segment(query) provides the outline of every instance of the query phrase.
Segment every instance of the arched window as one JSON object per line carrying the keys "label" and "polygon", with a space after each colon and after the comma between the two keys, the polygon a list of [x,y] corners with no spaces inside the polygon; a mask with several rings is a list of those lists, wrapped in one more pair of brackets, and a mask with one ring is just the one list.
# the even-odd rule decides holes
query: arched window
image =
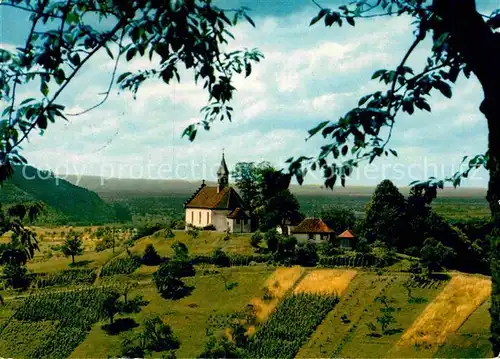
{"label": "arched window", "polygon": [[191,223],[194,224],[194,211],[191,211]]}
{"label": "arched window", "polygon": [[208,226],[209,222],[209,212],[207,212],[206,215],[207,220],[206,221]]}
{"label": "arched window", "polygon": [[199,211],[199,224],[201,224],[201,211]]}

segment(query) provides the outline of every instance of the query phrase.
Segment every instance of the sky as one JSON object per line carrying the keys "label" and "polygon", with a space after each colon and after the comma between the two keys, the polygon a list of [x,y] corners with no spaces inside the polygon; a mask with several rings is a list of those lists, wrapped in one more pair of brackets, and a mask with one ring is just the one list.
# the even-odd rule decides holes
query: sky
{"label": "sky", "polygon": [[[256,28],[242,22],[232,30],[236,38],[227,49],[258,48],[266,57],[254,67],[250,78],[235,77],[234,86],[238,89],[231,104],[234,108],[233,121],[215,123],[209,131],[200,130],[194,143],[181,136],[185,127],[201,118],[200,110],[207,102],[207,96],[203,89],[194,83],[192,73],[181,72],[181,83],[165,84],[157,80],[144,83],[134,100],[132,94],[113,89],[107,103],[89,113],[50,125],[42,137],[34,133],[23,147],[23,154],[31,165],[43,169],[49,169],[63,177],[67,174],[96,175],[107,177],[201,180],[214,180],[223,150],[230,170],[238,162],[269,161],[278,168],[286,168],[285,159],[302,155],[315,156],[327,141],[319,136],[306,141],[307,131],[323,120],[336,121],[357,104],[359,97],[385,87],[370,78],[375,70],[395,68],[411,43],[413,27],[408,17],[377,18],[358,21],[355,27],[348,26],[325,28],[321,22],[311,28],[308,24],[318,11],[311,1],[219,0],[214,3],[223,8],[248,6]],[[375,185],[387,177],[400,187],[431,176],[442,178],[449,176],[457,170],[463,156],[484,153],[487,148],[487,123],[478,109],[482,99],[482,89],[473,75],[471,79],[459,78],[454,88],[451,100],[436,92],[431,100],[432,112],[417,112],[411,116],[402,113],[397,120],[389,147],[398,151],[398,157],[379,158],[370,166],[361,166],[347,181],[347,185]],[[108,85],[113,63],[104,53],[98,53],[67,90],[63,98],[68,114],[81,111],[100,101]],[[23,43],[27,30],[26,15],[18,10],[0,7],[0,47],[12,48]],[[417,69],[422,67],[432,45],[427,40],[412,56],[409,63]],[[472,187],[486,187],[488,180],[487,172],[481,169],[462,184]],[[136,59],[128,63],[124,60],[120,63],[118,73],[149,67],[148,59]],[[479,10],[489,14],[494,8],[500,8],[500,0],[482,0],[477,2]],[[305,184],[322,184],[321,172],[308,172]],[[25,89],[19,97],[30,97],[31,89]]]}

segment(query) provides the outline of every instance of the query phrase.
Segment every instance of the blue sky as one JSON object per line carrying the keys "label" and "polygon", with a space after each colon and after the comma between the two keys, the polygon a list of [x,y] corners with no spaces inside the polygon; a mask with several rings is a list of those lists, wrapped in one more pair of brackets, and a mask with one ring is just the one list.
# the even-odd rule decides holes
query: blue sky
{"label": "blue sky", "polygon": [[[359,22],[355,28],[349,26],[326,28],[320,24],[312,27],[307,26],[318,10],[310,1],[221,0],[214,2],[224,8],[249,6],[257,28],[242,23],[232,30],[236,38],[228,49],[259,48],[266,58],[255,67],[250,79],[235,78],[236,95],[232,105],[235,109],[233,121],[214,124],[209,132],[201,131],[193,144],[181,136],[184,127],[198,120],[207,99],[205,92],[194,84],[191,73],[185,73],[180,84],[167,85],[154,81],[144,84],[134,101],[130,93],[120,93],[115,89],[106,104],[85,115],[70,118],[70,122],[52,124],[43,136],[33,135],[24,147],[24,155],[32,165],[62,174],[85,174],[109,177],[201,179],[213,180],[224,147],[229,167],[240,161],[269,161],[281,168],[288,157],[302,155],[316,155],[325,140],[319,137],[306,142],[307,130],[324,120],[336,120],[356,104],[359,97],[383,87],[370,79],[373,72],[381,68],[393,68],[398,64],[412,40],[412,27],[410,19],[403,17],[371,19]],[[478,108],[482,98],[482,91],[476,79],[460,78],[453,90],[452,100],[436,94],[431,102],[432,113],[418,112],[412,116],[401,115],[398,119],[390,146],[399,152],[399,158],[386,158],[375,161],[374,165],[356,170],[347,185],[374,185],[388,177],[398,185],[407,185],[411,180],[449,176],[456,170],[463,156],[484,153],[487,147],[487,124]],[[85,109],[98,102],[106,88],[113,64],[104,53],[98,55],[68,89],[64,99],[69,113]],[[17,10],[0,8],[0,43],[4,46],[21,45],[26,29],[25,15]],[[431,45],[428,41],[409,61],[417,68],[422,66]],[[481,171],[465,182],[465,186],[484,187],[489,177],[485,171]],[[118,71],[136,70],[149,65],[145,58],[130,62],[122,61]],[[499,0],[477,2],[486,13],[495,7],[500,7]],[[322,184],[321,172],[307,174],[306,183]],[[26,89],[23,95],[28,96],[30,91]]]}

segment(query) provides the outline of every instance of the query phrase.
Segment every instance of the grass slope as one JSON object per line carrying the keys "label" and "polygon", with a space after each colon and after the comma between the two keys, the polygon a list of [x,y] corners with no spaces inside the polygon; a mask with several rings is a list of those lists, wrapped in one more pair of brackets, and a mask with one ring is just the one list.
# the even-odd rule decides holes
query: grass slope
{"label": "grass slope", "polygon": [[[306,358],[325,357],[330,356],[334,353],[340,352],[344,344],[350,340],[352,335],[358,326],[361,318],[365,312],[365,308],[371,305],[380,292],[389,282],[395,276],[383,276],[377,277],[370,273],[362,272],[357,274],[333,311],[328,314],[325,319],[318,327],[307,343],[303,346],[297,355],[297,358]],[[351,322],[344,324],[340,318],[344,313]]]}
{"label": "grass slope", "polygon": [[[211,315],[222,314],[227,314],[244,309],[245,305],[250,299],[258,294],[266,278],[270,273],[266,267],[220,268],[220,274],[207,275],[199,274],[192,278],[185,278],[186,284],[195,286],[190,296],[176,301],[162,299],[153,285],[147,285],[138,288],[129,295],[143,295],[150,303],[139,313],[130,316],[140,323],[149,315],[153,314],[160,315],[172,328],[175,334],[181,340],[181,346],[177,352],[179,358],[192,358],[200,354],[206,340],[207,321]],[[103,332],[101,327],[104,322],[99,322],[93,326],[92,331],[83,343],[72,353],[71,358],[89,357],[100,358],[118,354],[121,339],[120,336],[110,336]],[[239,284],[231,290],[225,289],[223,276]],[[143,330],[139,325],[136,331]]]}
{"label": "grass slope", "polygon": [[176,237],[165,239],[162,232],[158,232],[154,235],[142,238],[138,241],[131,250],[131,252],[142,254],[148,244],[153,244],[158,253],[163,256],[171,256],[173,253],[172,244],[178,241],[184,243],[188,246],[190,254],[207,255],[211,253],[217,248],[222,248],[227,252],[245,254],[252,254],[254,251],[250,244],[250,234],[232,234],[229,240],[224,240],[225,233],[210,231],[204,231],[200,232],[198,238],[194,239],[190,238],[185,231],[174,231]]}
{"label": "grass slope", "polygon": [[[394,301],[393,306],[401,309],[394,314],[396,322],[389,328],[401,330],[391,335],[384,335],[378,338],[370,336],[371,331],[368,327],[369,323],[377,324],[375,319],[381,315],[380,310],[383,305],[374,301],[366,303],[362,314],[356,324],[356,327],[347,335],[342,347],[334,355],[338,357],[388,357],[392,348],[400,338],[404,329],[409,328],[429,302],[433,300],[442,289],[443,284],[436,288],[414,288],[411,295],[415,298],[422,298],[425,302],[409,303],[408,296],[403,284],[407,279],[407,275],[396,275],[388,278],[388,285],[382,289],[378,295],[384,295]],[[409,353],[409,357],[415,357],[419,355],[415,350]]]}

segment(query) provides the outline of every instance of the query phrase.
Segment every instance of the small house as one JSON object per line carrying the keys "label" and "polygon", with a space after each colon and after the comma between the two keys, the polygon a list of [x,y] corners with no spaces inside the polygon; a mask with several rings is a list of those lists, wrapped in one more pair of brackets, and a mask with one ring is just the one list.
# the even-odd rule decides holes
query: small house
{"label": "small house", "polygon": [[319,242],[326,241],[330,239],[334,236],[334,231],[327,226],[322,219],[318,218],[305,218],[300,224],[296,226],[291,229],[291,235],[295,237],[300,241],[304,241],[311,240],[309,241]]}
{"label": "small house", "polygon": [[354,246],[355,236],[350,230],[346,230],[340,234],[337,238],[338,238],[339,246],[342,249],[352,249]]}

